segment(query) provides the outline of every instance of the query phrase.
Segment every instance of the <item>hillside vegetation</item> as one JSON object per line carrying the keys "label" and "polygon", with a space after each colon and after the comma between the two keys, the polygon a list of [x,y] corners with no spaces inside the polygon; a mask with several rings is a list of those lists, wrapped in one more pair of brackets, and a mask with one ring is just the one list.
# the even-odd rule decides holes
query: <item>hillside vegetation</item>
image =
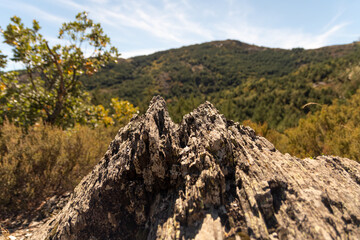
{"label": "hillside vegetation", "polygon": [[323,105],[320,110],[313,113],[309,113],[306,117],[299,120],[298,126],[287,129],[282,133],[270,128],[267,123],[260,124],[247,120],[242,123],[251,127],[259,134],[263,136],[275,145],[277,149],[284,153],[287,152],[295,156],[303,158],[308,157],[315,157],[321,155],[332,155],[346,157],[360,162],[360,90],[350,98],[342,101],[336,100],[330,105]]}
{"label": "hillside vegetation", "polygon": [[226,117],[239,121],[250,119],[254,122],[268,124],[270,128],[283,132],[287,128],[296,126],[300,117],[305,117],[308,112],[313,112],[320,109],[317,105],[312,105],[303,109],[302,106],[310,102],[329,105],[336,99],[343,99],[348,98],[355,93],[360,83],[360,79],[357,70],[360,60],[360,47],[358,43],[328,47],[312,50],[297,48],[291,50],[264,48],[232,40],[212,42],[159,52],[148,56],[142,56],[120,61],[116,64],[110,64],[99,73],[89,78],[83,78],[83,82],[87,89],[92,91],[94,97],[93,101],[97,104],[103,104],[109,100],[110,96],[115,96],[129,101],[140,107],[141,112],[145,110],[150,99],[155,94],[161,94],[167,100],[170,113],[175,121],[180,121],[183,115],[196,107],[200,103],[209,99]]}
{"label": "hillside vegetation", "polygon": [[321,110],[309,115],[304,119],[300,119],[299,124],[296,128],[291,128],[285,131],[285,132],[289,139],[286,145],[288,151],[297,156],[304,157],[323,155],[334,155],[347,157],[355,160],[360,161],[360,91],[359,91],[343,103],[341,104],[337,99],[331,106],[323,106]]}
{"label": "hillside vegetation", "polygon": [[[5,116],[1,119],[0,138],[0,188],[5,190],[0,194],[0,218],[34,208],[44,199],[54,194],[60,194],[71,189],[89,172],[106,150],[107,146],[119,128],[128,122],[136,111],[144,112],[147,108],[150,100],[155,94],[161,94],[166,100],[172,119],[179,123],[183,116],[208,99],[228,118],[249,125],[270,141],[283,153],[288,152],[299,157],[313,157],[324,154],[345,156],[360,162],[360,109],[360,47],[359,43],[306,50],[299,48],[289,50],[260,47],[236,41],[229,40],[205,43],[156,53],[146,56],[141,56],[108,64],[97,73],[82,75],[78,95],[86,98],[86,108],[69,107],[75,114],[60,118],[59,126],[46,124],[45,114],[35,116],[24,131],[21,127],[25,108],[16,108],[18,101],[9,90],[13,89],[24,102],[20,102],[20,107],[27,107],[29,115],[43,112],[41,105],[32,106],[17,84],[27,87],[25,74],[20,71],[19,81],[12,85],[5,81],[7,75],[12,73],[2,73],[0,88],[0,115]],[[91,103],[87,101],[87,91],[91,92]],[[76,117],[85,115],[84,121],[78,121]],[[41,77],[41,73],[35,72],[34,77]],[[77,104],[78,100],[70,103]],[[71,120],[72,124],[66,124]]]}
{"label": "hillside vegetation", "polygon": [[[117,59],[118,55],[116,47],[110,45],[110,39],[104,32],[100,24],[90,19],[87,12],[81,12],[76,15],[74,21],[62,24],[57,37],[64,40],[52,46],[40,32],[40,24],[35,19],[30,27],[26,26],[19,17],[13,16],[4,30],[0,27],[0,35],[13,53],[12,57],[3,55],[0,48],[0,190],[0,220],[5,217],[36,208],[44,199],[55,194],[61,194],[72,189],[94,166],[106,150],[117,129],[127,123],[138,110],[129,102],[113,98],[105,105],[91,105],[89,95],[84,89],[79,76],[95,74],[103,66]],[[9,59],[22,64],[26,68],[19,72],[13,71],[3,72]],[[90,55],[85,56],[83,49],[90,45],[94,52]],[[0,232],[3,230],[0,223]]]}
{"label": "hillside vegetation", "polygon": [[0,190],[0,220],[7,215],[11,215],[15,213],[24,212],[30,209],[35,208],[46,198],[55,194],[61,194],[74,188],[82,178],[92,170],[106,151],[109,144],[117,132],[118,127],[106,127],[100,126],[94,129],[84,126],[78,125],[72,129],[64,130],[58,127],[49,125],[39,124],[29,127],[28,134],[24,134],[20,128],[6,121],[0,128]]}

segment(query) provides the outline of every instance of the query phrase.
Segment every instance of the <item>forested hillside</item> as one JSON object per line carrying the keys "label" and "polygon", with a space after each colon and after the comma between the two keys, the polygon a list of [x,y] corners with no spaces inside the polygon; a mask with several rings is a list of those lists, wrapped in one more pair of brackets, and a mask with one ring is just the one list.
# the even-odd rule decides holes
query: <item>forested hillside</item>
{"label": "forested hillside", "polygon": [[[14,108],[8,100],[11,93],[4,83],[0,86],[4,113],[9,121],[4,121],[0,133],[0,166],[4,177],[0,184],[5,191],[0,196],[0,208],[4,215],[15,213],[24,209],[31,209],[52,193],[62,193],[72,188],[91,168],[109,143],[109,136],[113,136],[119,127],[126,123],[137,110],[128,102],[120,100],[128,100],[144,112],[153,96],[160,93],[166,100],[173,121],[179,122],[184,115],[196,108],[206,100],[210,101],[228,118],[251,126],[258,134],[263,136],[273,143],[278,150],[300,157],[314,157],[322,154],[344,156],[359,161],[360,147],[359,143],[360,69],[360,44],[356,43],[311,50],[298,48],[290,50],[265,48],[230,40],[200,44],[129,59],[119,59],[118,63],[109,63],[98,72],[82,75],[80,80],[91,95],[91,104],[86,102],[87,112],[75,111],[67,118],[74,120],[74,116],[85,114],[86,121],[79,121],[72,127],[63,119],[59,127],[43,124],[46,119],[40,120],[36,118],[33,124],[24,125],[28,134],[24,134],[17,113],[24,113],[23,108]],[[40,106],[29,104],[25,101],[22,105],[32,113]],[[18,80],[26,88],[26,72],[21,71]],[[35,77],[42,77],[41,73],[34,71]],[[85,68],[89,69],[88,62],[85,58]],[[56,153],[55,159],[48,153]],[[12,148],[19,142],[21,147]],[[79,95],[87,96],[87,91]],[[77,155],[82,151],[85,155]]]}
{"label": "forested hillside", "polygon": [[[110,64],[97,74],[83,79],[85,87],[94,93],[94,104],[100,103],[105,104],[110,98],[115,96],[129,101],[140,107],[144,111],[150,98],[155,94],[161,94],[167,100],[170,112],[175,121],[180,121],[183,115],[196,107],[205,100],[210,100],[226,117],[239,121],[250,119],[254,122],[261,123],[267,122],[269,127],[281,131],[296,126],[300,118],[305,116],[309,111],[313,112],[320,109],[319,104],[331,104],[334,99],[343,99],[348,98],[355,93],[360,83],[359,71],[360,53],[360,45],[356,42],[351,44],[327,47],[319,49],[307,50],[300,48],[289,50],[260,47],[231,40],[205,43],[161,52],[146,56],[142,56],[120,61],[116,64]],[[304,108],[301,107],[310,102],[318,103]]]}
{"label": "forested hillside", "polygon": [[[61,25],[58,38],[65,36],[72,38],[71,44],[60,44],[50,46],[44,36],[39,33],[40,25],[35,19],[32,27],[26,27],[19,17],[14,16],[8,26],[0,33],[6,44],[14,51],[14,56],[5,56],[0,52],[0,176],[0,189],[4,189],[0,195],[0,220],[37,208],[43,200],[55,194],[59,195],[73,189],[98,161],[118,129],[127,124],[134,114],[145,111],[154,95],[161,94],[166,101],[172,120],[179,123],[183,116],[208,100],[229,119],[249,125],[259,134],[270,140],[278,150],[300,157],[312,157],[323,154],[345,156],[360,162],[360,110],[360,44],[356,42],[346,45],[333,46],[310,50],[298,48],[289,50],[265,48],[232,40],[209,42],[127,59],[118,58],[117,48],[109,44],[110,40],[103,31],[100,24],[96,24],[83,12],[76,15],[75,20]],[[23,64],[25,69],[18,71],[2,71],[10,59]],[[94,53],[90,57],[83,52],[84,43],[94,47]]]}

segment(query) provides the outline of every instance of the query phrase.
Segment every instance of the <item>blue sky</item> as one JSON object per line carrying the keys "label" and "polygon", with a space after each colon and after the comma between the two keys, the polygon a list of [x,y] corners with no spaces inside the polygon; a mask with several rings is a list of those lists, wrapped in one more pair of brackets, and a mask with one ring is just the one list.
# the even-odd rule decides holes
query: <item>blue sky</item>
{"label": "blue sky", "polygon": [[[124,58],[138,55],[147,54],[162,50],[215,40],[235,39],[252,44],[269,47],[288,48],[298,47],[309,48],[316,48],[329,45],[350,43],[359,40],[360,34],[360,0],[304,0],[300,1],[288,0],[225,0],[221,1],[209,0],[61,0],[54,1],[44,0],[0,0],[0,27],[5,28],[9,22],[10,17],[15,15],[21,17],[27,26],[31,26],[32,19],[37,19],[42,27],[41,33],[52,43],[57,43],[57,34],[61,23],[73,20],[75,15],[81,11],[88,11],[90,18],[101,23],[106,33],[110,36],[113,45],[117,47]],[[12,51],[0,42],[0,48],[5,54],[10,55]],[[17,64],[11,63],[7,65],[9,70],[17,68]]]}

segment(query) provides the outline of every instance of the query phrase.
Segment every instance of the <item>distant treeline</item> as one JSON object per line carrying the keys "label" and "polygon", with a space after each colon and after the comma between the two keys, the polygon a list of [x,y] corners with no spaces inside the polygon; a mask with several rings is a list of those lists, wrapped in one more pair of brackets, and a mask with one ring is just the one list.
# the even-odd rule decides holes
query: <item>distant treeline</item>
{"label": "distant treeline", "polygon": [[[183,115],[193,109],[206,100],[210,100],[226,117],[238,121],[249,119],[257,123],[267,123],[270,128],[283,132],[287,128],[296,126],[300,118],[305,117],[307,113],[319,110],[322,104],[328,105],[338,98],[340,102],[354,94],[360,83],[360,78],[357,73],[360,60],[360,47],[358,43],[353,43],[348,45],[334,46],[311,50],[297,48],[290,50],[264,48],[235,41],[227,40],[196,45],[160,52],[147,56],[141,56],[126,60],[122,60],[117,64],[110,64],[97,74],[89,78],[83,78],[84,86],[94,94],[93,103],[98,104],[105,104],[110,98],[115,96],[130,101],[139,107],[141,111],[145,111],[149,101],[153,95],[160,94],[167,100],[170,113],[175,121],[180,121]],[[318,104],[303,108],[308,102],[314,102]]]}

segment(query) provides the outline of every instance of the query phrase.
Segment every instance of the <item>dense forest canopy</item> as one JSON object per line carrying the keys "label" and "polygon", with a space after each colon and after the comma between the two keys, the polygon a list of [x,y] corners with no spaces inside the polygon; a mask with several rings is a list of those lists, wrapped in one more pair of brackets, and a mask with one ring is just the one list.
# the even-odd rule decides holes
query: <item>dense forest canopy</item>
{"label": "dense forest canopy", "polygon": [[301,107],[310,102],[328,105],[332,103],[334,99],[342,99],[347,98],[354,94],[360,83],[357,71],[360,60],[360,45],[356,43],[345,45],[334,46],[311,50],[296,48],[289,50],[260,47],[232,40],[205,43],[156,53],[151,55],[135,57],[127,60],[123,59],[116,64],[110,64],[97,74],[91,77],[83,78],[85,87],[94,93],[94,103],[105,103],[113,95],[128,100],[138,106],[144,112],[150,98],[155,94],[160,94],[167,99],[170,111],[175,121],[180,121],[183,115],[205,100],[209,100],[229,118],[239,121],[250,119],[255,122],[262,123],[267,122],[271,128],[281,131],[297,125],[299,119],[309,113],[320,109],[317,104],[304,108]]}
{"label": "dense forest canopy", "polygon": [[[103,50],[111,42],[98,25],[93,25],[84,13],[79,13],[75,22],[65,23],[59,31],[59,37],[66,35],[73,37],[79,31],[103,53],[86,59],[79,45],[58,45],[51,47],[39,32],[40,26],[35,20],[32,28],[25,27],[19,18],[14,17],[3,34],[8,44],[14,48],[15,60],[24,62],[27,69],[17,72],[0,72],[0,175],[0,188],[7,190],[0,194],[0,213],[7,214],[33,208],[51,194],[59,194],[72,189],[96,163],[119,128],[128,122],[134,113],[145,112],[153,95],[161,94],[166,100],[169,111],[174,121],[180,122],[183,116],[208,99],[228,118],[250,126],[274,143],[277,149],[301,157],[311,157],[322,154],[335,154],[359,161],[360,149],[359,141],[360,71],[360,43],[355,43],[310,50],[295,48],[290,50],[261,47],[232,40],[209,42],[127,59],[117,58],[117,50],[111,47],[107,53]],[[0,68],[4,68],[7,58],[0,51]]]}

